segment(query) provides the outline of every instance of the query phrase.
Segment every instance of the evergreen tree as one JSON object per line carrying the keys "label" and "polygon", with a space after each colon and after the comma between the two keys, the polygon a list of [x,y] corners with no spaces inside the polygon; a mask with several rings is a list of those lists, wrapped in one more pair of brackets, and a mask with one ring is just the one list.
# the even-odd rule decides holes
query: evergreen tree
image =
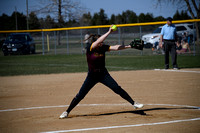
{"label": "evergreen tree", "polygon": [[137,21],[137,17],[136,13],[130,10],[126,10],[128,11],[122,12],[122,23],[136,23]]}
{"label": "evergreen tree", "polygon": [[164,17],[160,16],[156,17],[155,16],[154,21],[158,22],[156,21],[165,21],[166,19]]}
{"label": "evergreen tree", "polygon": [[109,20],[108,22],[107,15],[104,13],[106,12],[102,9],[101,8],[99,13],[94,13],[94,16],[92,18],[92,25],[104,25],[108,24]]}
{"label": "evergreen tree", "polygon": [[4,14],[3,13],[1,17],[0,15],[0,30],[11,30],[10,26],[10,22],[8,21],[10,21],[10,17],[8,15]]}
{"label": "evergreen tree", "polygon": [[112,13],[110,20],[109,19],[109,24],[116,24],[116,16],[113,14]]}
{"label": "evergreen tree", "polygon": [[146,22],[145,18],[145,14],[143,13],[141,13],[138,18],[139,20],[139,22]]}
{"label": "evergreen tree", "polygon": [[173,20],[181,20],[182,19],[180,14],[178,10],[177,10],[173,17]]}
{"label": "evergreen tree", "polygon": [[90,12],[83,14],[81,20],[80,18],[80,23],[79,21],[80,25],[84,26],[91,25],[92,21],[91,23],[92,19],[92,17],[90,13]]}
{"label": "evergreen tree", "polygon": [[149,13],[148,12],[145,16],[145,22],[153,22],[154,20],[153,14]]}
{"label": "evergreen tree", "polygon": [[116,16],[116,23],[118,24],[122,24],[123,23],[122,19],[123,21],[122,16],[123,15],[119,14]]}
{"label": "evergreen tree", "polygon": [[16,12],[16,15],[15,15],[15,12],[13,12],[10,18],[10,27],[11,25],[10,29],[16,29],[15,26],[16,28],[15,16],[16,16],[17,16],[17,20],[18,30],[26,30],[27,28],[27,24],[26,26],[27,22],[26,17],[23,13]]}
{"label": "evergreen tree", "polygon": [[30,30],[35,29],[39,29],[40,27],[40,25],[39,20],[34,12],[31,12],[29,15],[29,26]]}

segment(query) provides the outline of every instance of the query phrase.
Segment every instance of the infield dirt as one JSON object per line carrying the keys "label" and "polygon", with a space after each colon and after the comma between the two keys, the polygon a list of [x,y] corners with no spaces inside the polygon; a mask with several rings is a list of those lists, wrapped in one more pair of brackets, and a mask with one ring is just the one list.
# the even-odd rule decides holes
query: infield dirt
{"label": "infield dirt", "polygon": [[[144,108],[135,111],[132,106],[105,86],[100,83],[96,85],[80,103],[80,105],[74,108],[67,119],[59,119],[59,115],[68,107],[59,107],[59,105],[69,105],[74,96],[76,95],[86,77],[87,73],[76,73],[56,74],[42,75],[18,76],[0,77],[0,132],[5,133],[40,132],[66,130],[92,128],[131,125],[164,122],[178,120],[183,120],[196,118],[200,118],[200,110],[186,107],[163,105],[156,105],[159,104],[185,105],[200,107],[200,69],[187,69],[193,72],[184,72],[186,69],[182,69],[178,71],[156,71],[152,70],[136,71],[124,71],[110,72],[111,76],[117,81],[120,86],[128,92],[133,99],[141,103],[145,104]],[[117,133],[126,132],[130,133],[134,132],[141,133],[158,133],[162,132],[169,133],[189,133],[187,132],[196,133],[200,132],[200,121],[196,120],[158,125],[149,125],[137,127],[130,127],[85,131],[78,131],[81,132],[87,132],[98,133],[96,132]],[[55,107],[32,109],[26,109],[13,111],[8,109],[26,108],[35,107],[43,107],[45,106],[57,106]],[[92,106],[92,104],[97,104],[96,106]]]}

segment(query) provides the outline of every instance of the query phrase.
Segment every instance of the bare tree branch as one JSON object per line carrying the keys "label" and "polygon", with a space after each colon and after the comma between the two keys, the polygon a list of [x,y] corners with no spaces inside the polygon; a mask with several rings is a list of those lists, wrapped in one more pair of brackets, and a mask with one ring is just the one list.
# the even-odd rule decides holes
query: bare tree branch
{"label": "bare tree branch", "polygon": [[[61,14],[63,20],[67,21],[72,20],[79,20],[84,13],[86,13],[87,9],[82,7],[81,6],[80,2],[76,0],[48,0],[44,1],[40,1],[39,5],[33,11],[34,13],[42,15],[50,15],[54,17],[58,22],[61,17],[59,17],[59,14]],[[60,6],[59,8],[59,4],[60,2]]]}
{"label": "bare tree branch", "polygon": [[186,3],[189,11],[193,19],[195,18],[195,16],[191,8],[190,4],[188,0],[184,0]]}
{"label": "bare tree branch", "polygon": [[197,5],[195,1],[196,0],[192,0],[193,5],[197,13],[197,18],[200,18],[200,16],[199,12],[200,12],[197,7]]}

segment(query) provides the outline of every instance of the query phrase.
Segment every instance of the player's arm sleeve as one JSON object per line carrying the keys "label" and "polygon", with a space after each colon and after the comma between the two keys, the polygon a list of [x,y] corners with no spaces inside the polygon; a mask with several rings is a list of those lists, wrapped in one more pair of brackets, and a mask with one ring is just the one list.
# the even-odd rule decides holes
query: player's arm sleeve
{"label": "player's arm sleeve", "polygon": [[110,51],[110,45],[103,45],[103,50],[106,51]]}

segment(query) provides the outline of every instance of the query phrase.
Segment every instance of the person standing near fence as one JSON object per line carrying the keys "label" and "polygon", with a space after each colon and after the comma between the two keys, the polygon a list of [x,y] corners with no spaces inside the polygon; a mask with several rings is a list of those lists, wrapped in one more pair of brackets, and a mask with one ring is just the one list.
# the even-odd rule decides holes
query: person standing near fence
{"label": "person standing near fence", "polygon": [[[162,27],[160,40],[159,45],[162,49],[164,46],[165,56],[165,69],[169,69],[169,53],[171,54],[173,69],[177,70],[179,69],[177,64],[177,60],[176,45],[177,37],[176,28],[174,24],[172,24],[172,19],[173,18],[169,17],[167,19],[167,24],[166,24]],[[164,45],[163,47],[163,43],[164,41]]]}
{"label": "person standing near fence", "polygon": [[125,90],[120,87],[117,83],[110,75],[107,70],[105,66],[105,52],[110,51],[114,51],[121,50],[129,48],[132,48],[132,45],[111,45],[113,46],[105,45],[103,42],[108,36],[112,31],[113,33],[111,26],[108,32],[101,36],[99,35],[90,35],[91,39],[91,43],[87,45],[86,52],[88,67],[88,74],[82,86],[77,94],[73,99],[67,110],[62,113],[59,118],[61,119],[66,118],[67,118],[72,109],[80,102],[93,87],[95,85],[100,82],[108,87],[117,94],[121,96],[121,97],[129,102],[135,108],[142,108],[144,104],[140,104],[134,101],[133,100]]}

